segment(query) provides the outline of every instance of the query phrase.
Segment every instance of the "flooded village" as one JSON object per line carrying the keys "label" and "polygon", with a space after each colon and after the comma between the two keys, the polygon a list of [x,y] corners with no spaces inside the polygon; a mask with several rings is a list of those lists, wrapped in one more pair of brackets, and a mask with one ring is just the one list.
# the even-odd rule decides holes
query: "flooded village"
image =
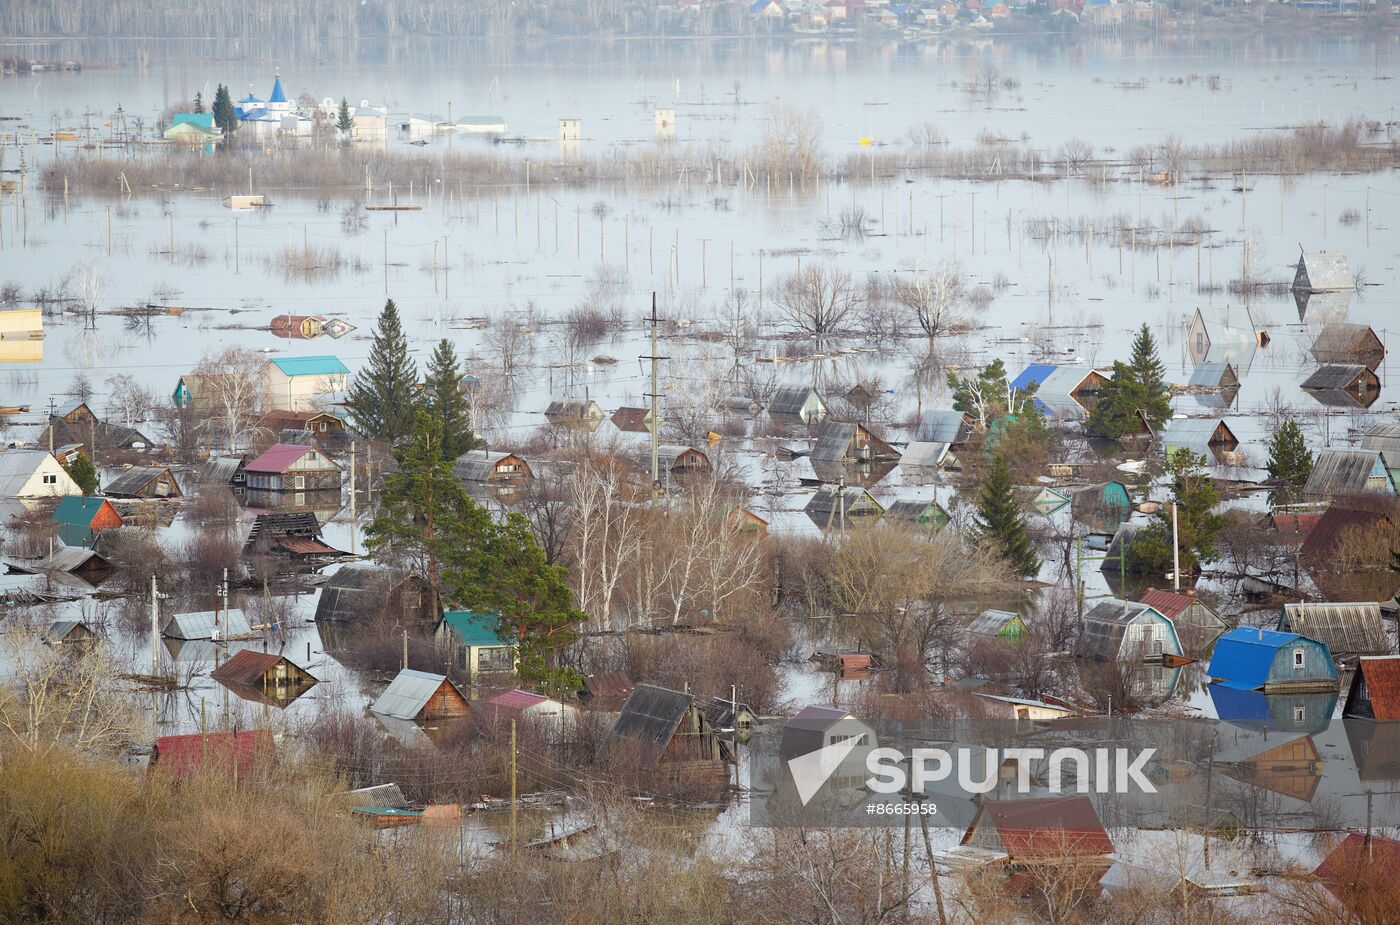
{"label": "flooded village", "polygon": [[591,922],[1378,923],[1400,916],[1400,578],[1400,402],[1388,382],[1400,197],[1400,16],[1387,4],[717,2],[338,5],[189,5],[189,21],[121,1],[0,11],[0,922]]}

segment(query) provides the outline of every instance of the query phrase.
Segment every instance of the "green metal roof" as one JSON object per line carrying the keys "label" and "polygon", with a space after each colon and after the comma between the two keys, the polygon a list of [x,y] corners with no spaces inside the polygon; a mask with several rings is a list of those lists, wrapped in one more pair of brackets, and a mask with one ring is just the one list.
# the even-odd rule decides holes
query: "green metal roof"
{"label": "green metal roof", "polygon": [[51,518],[52,522],[69,525],[89,526],[106,499],[99,497],[70,495],[61,498]]}
{"label": "green metal roof", "polygon": [[443,613],[441,622],[446,624],[461,643],[468,646],[497,647],[511,644],[501,639],[496,628],[500,617],[494,613],[482,613],[466,610],[448,610]]}

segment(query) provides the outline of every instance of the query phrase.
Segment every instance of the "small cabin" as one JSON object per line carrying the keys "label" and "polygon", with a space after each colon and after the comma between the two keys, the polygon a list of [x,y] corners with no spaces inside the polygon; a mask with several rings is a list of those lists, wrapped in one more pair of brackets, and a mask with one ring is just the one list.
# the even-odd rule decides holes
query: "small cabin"
{"label": "small cabin", "polygon": [[506,725],[513,721],[529,726],[536,732],[542,734],[552,741],[561,741],[565,735],[571,735],[576,728],[580,714],[578,708],[538,693],[517,688],[497,695],[485,701],[480,707],[481,718],[489,724]]}
{"label": "small cabin", "polygon": [[1396,488],[1381,452],[1376,450],[1329,447],[1321,450],[1314,461],[1313,468],[1304,487],[1304,495],[1313,499],[1351,496],[1372,492],[1394,496]]}
{"label": "small cabin", "polygon": [[1248,307],[1197,307],[1186,332],[1186,347],[1192,363],[1198,365],[1206,363],[1229,363],[1238,377],[1247,373],[1252,364],[1253,357],[1263,335],[1258,332]]}
{"label": "small cabin", "polygon": [[50,520],[56,524],[59,540],[68,546],[90,546],[102,530],[121,528],[124,522],[108,498],[70,495],[61,498]]}
{"label": "small cabin", "polygon": [[311,339],[319,336],[323,333],[324,317],[317,315],[299,315],[283,314],[274,317],[269,325],[269,331],[275,336],[291,339]]}
{"label": "small cabin", "polygon": [[1360,407],[1369,407],[1379,395],[1380,383],[1377,374],[1363,364],[1329,364],[1321,366],[1299,385],[1322,404],[1353,404]]}
{"label": "small cabin", "polygon": [[1077,653],[1081,656],[1102,661],[1142,661],[1159,660],[1164,656],[1181,656],[1183,651],[1174,622],[1149,605],[1110,598],[1099,603],[1084,614],[1081,634],[1077,641]]}
{"label": "small cabin", "polygon": [[369,708],[372,713],[395,719],[416,722],[428,722],[464,718],[471,714],[471,708],[465,694],[445,676],[404,668]]}
{"label": "small cabin", "polygon": [[135,499],[168,499],[181,498],[183,494],[173,472],[167,467],[132,467],[120,473],[104,485],[104,494],[109,497]]}
{"label": "small cabin", "polygon": [[218,731],[158,737],[154,742],[149,765],[152,772],[166,775],[175,780],[187,779],[205,771],[236,780],[249,778],[260,768],[271,764],[275,748],[272,731],[261,729],[254,730]]}
{"label": "small cabin", "polygon": [[649,684],[638,684],[624,703],[604,746],[609,751],[635,751],[642,769],[661,770],[685,776],[724,777],[726,762],[733,759],[729,745],[721,739],[691,694],[672,690]]}
{"label": "small cabin", "polygon": [[1237,371],[1231,362],[1212,362],[1197,364],[1187,382],[1190,387],[1217,389],[1223,392],[1232,392],[1240,388],[1240,379]]}
{"label": "small cabin", "polygon": [[1285,604],[1276,627],[1279,632],[1300,634],[1324,644],[1333,656],[1373,655],[1390,653],[1391,647],[1383,621],[1380,604],[1366,602],[1332,603],[1292,602]]}
{"label": "small cabin", "polygon": [[458,457],[453,466],[453,473],[460,481],[470,484],[505,485],[522,485],[535,477],[525,459],[513,453],[489,451],[482,449],[467,452]]}
{"label": "small cabin", "polygon": [[589,399],[583,400],[564,399],[551,401],[544,413],[546,419],[550,424],[590,432],[595,432],[606,415],[596,401]]}
{"label": "small cabin", "polygon": [[434,640],[439,647],[450,652],[453,666],[466,671],[473,678],[482,673],[513,672],[516,664],[515,643],[501,636],[498,628],[499,616],[493,613],[482,613],[466,610],[448,610],[443,613],[433,631]]}
{"label": "small cabin", "polygon": [[1317,363],[1324,365],[1333,364],[1361,364],[1374,372],[1385,358],[1385,348],[1381,339],[1370,326],[1362,324],[1335,322],[1324,324],[1309,349]]}
{"label": "small cabin", "polygon": [[1260,628],[1239,627],[1221,636],[1216,642],[1206,674],[1215,683],[1242,690],[1282,691],[1295,690],[1335,690],[1338,685],[1338,672],[1330,651],[1322,642],[1294,633],[1277,632]]}
{"label": "small cabin", "polygon": [[618,408],[611,417],[612,424],[620,431],[628,433],[651,433],[653,420],[650,409],[644,408],[623,406]]}
{"label": "small cabin", "polygon": [[1161,432],[1160,437],[1165,455],[1169,460],[1180,450],[1186,450],[1191,454],[1226,463],[1239,446],[1239,441],[1224,419],[1174,418],[1167,422]]}
{"label": "small cabin", "polygon": [[874,524],[884,513],[884,509],[866,489],[853,487],[837,488],[823,486],[817,490],[804,508],[805,513],[822,530],[843,529]]}
{"label": "small cabin", "polygon": [[953,409],[936,409],[924,411],[920,416],[914,431],[911,442],[941,443],[953,447],[961,446],[970,438],[972,431],[971,423],[966,413]]}
{"label": "small cabin", "polygon": [[810,386],[781,386],[775,390],[767,406],[768,415],[777,423],[806,425],[816,422],[827,414],[826,404],[817,390]]}
{"label": "small cabin", "polygon": [[44,642],[54,646],[72,646],[80,649],[91,645],[97,641],[98,635],[89,625],[80,620],[61,620],[53,622],[43,636]]}
{"label": "small cabin", "polygon": [[281,357],[270,360],[263,368],[266,399],[271,408],[295,411],[315,411],[318,403],[343,393],[348,385],[350,371],[340,359],[330,355],[297,357]]}
{"label": "small cabin", "polygon": [[736,506],[728,513],[728,522],[732,530],[743,533],[751,533],[759,537],[765,536],[768,530],[769,522],[745,506]]}
{"label": "small cabin", "polygon": [[877,436],[868,428],[861,424],[833,422],[825,425],[811,453],[814,466],[819,462],[840,464],[850,462],[869,462],[877,460],[899,460],[900,454],[892,446]]}
{"label": "small cabin", "polygon": [[301,411],[273,410],[264,415],[259,424],[260,428],[272,433],[284,432],[289,430],[302,431],[314,436],[318,440],[334,440],[345,435],[345,422],[339,417],[328,412],[316,411]]}
{"label": "small cabin", "polygon": [[389,617],[405,626],[417,628],[434,625],[439,618],[438,596],[426,578],[418,573],[404,569],[363,562],[353,562],[341,567],[326,580],[318,599],[314,620],[319,623],[337,623],[342,624],[371,623],[380,617]]}
{"label": "small cabin", "polygon": [[1379,423],[1370,426],[1362,437],[1361,449],[1379,451],[1392,478],[1393,483],[1400,484],[1400,425]]}
{"label": "small cabin", "polygon": [[1127,487],[1123,482],[1110,481],[1075,490],[1071,496],[1071,513],[1074,519],[1095,529],[1105,531],[1114,530],[1132,515],[1132,501]]}
{"label": "small cabin", "polygon": [[937,533],[950,521],[950,514],[936,501],[901,500],[893,503],[887,508],[884,515],[884,519],[915,526],[919,529],[929,533]]}
{"label": "small cabin", "polygon": [[276,702],[290,702],[317,683],[318,679],[283,655],[269,652],[259,652],[252,649],[240,649],[211,672],[211,677],[241,696],[254,695],[246,698]]}
{"label": "small cabin", "polygon": [[339,492],[341,487],[342,469],[314,445],[278,444],[274,445],[243,467],[248,489],[280,492],[329,491]]}
{"label": "small cabin", "polygon": [[968,625],[967,632],[971,637],[997,638],[1006,641],[1016,641],[1028,632],[1025,622],[1019,613],[987,608]]}
{"label": "small cabin", "polygon": [[1343,708],[1343,717],[1381,721],[1400,721],[1400,655],[1361,656]]}
{"label": "small cabin", "polygon": [[558,119],[558,140],[565,143],[582,141],[582,119],[569,117]]}
{"label": "small cabin", "polygon": [[959,844],[1005,854],[1012,864],[1032,862],[1061,864],[1074,869],[1056,878],[1063,881],[1070,874],[1089,876],[1096,882],[1112,863],[1107,857],[1116,850],[1090,799],[1083,795],[1002,800],[987,799],[979,803],[975,816]]}
{"label": "small cabin", "polygon": [[252,628],[244,612],[236,607],[227,609],[174,614],[167,620],[162,630],[164,638],[180,640],[216,640],[252,637]]}

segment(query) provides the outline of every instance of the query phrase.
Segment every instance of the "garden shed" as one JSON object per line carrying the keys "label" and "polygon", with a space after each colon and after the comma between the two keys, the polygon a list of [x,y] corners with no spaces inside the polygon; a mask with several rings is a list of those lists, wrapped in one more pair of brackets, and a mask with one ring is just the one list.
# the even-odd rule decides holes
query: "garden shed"
{"label": "garden shed", "polygon": [[1328,647],[1322,642],[1294,633],[1246,627],[1239,627],[1223,635],[1216,642],[1206,675],[1217,684],[1243,690],[1261,690],[1265,692],[1295,690],[1320,690],[1335,691],[1338,685],[1338,672]]}

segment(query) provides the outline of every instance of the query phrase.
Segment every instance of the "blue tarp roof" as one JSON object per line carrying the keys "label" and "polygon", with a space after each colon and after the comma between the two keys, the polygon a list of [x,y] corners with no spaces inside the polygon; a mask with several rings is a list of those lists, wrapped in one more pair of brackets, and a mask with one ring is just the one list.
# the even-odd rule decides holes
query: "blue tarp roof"
{"label": "blue tarp roof", "polygon": [[276,358],[270,360],[281,372],[289,377],[311,375],[332,375],[349,374],[349,369],[336,356],[325,355],[319,356]]}
{"label": "blue tarp roof", "polygon": [[1217,684],[1239,690],[1252,690],[1264,687],[1268,681],[1277,649],[1304,637],[1297,634],[1245,627],[1239,627],[1221,636],[1216,642],[1211,661],[1206,673],[1208,677],[1219,680]]}

